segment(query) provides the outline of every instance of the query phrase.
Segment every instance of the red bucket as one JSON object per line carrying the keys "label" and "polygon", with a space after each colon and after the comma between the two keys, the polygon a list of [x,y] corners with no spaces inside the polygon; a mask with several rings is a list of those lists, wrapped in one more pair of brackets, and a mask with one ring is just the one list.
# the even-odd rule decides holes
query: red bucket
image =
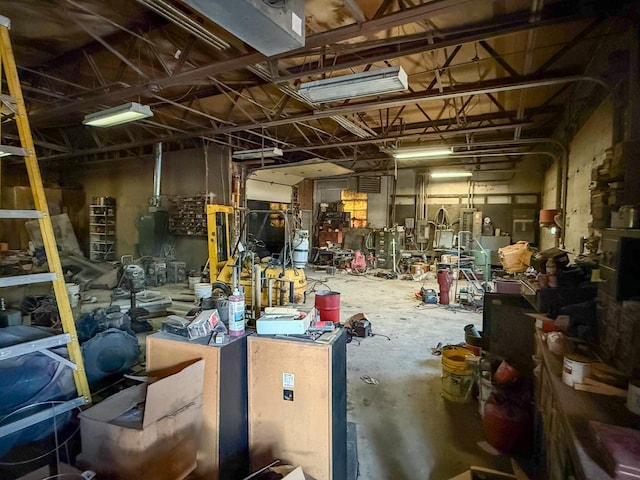
{"label": "red bucket", "polygon": [[318,310],[322,321],[331,321],[335,323],[340,322],[340,293],[326,290],[327,291],[320,291],[316,292],[315,301],[315,306]]}

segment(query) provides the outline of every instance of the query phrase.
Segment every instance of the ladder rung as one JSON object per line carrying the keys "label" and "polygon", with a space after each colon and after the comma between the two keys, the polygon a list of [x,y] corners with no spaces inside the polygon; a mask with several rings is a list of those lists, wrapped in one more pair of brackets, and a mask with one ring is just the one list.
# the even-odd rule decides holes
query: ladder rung
{"label": "ladder rung", "polygon": [[26,354],[37,352],[41,350],[67,345],[71,340],[71,336],[66,333],[26,342],[1,348],[0,349],[0,360],[12,358]]}
{"label": "ladder rung", "polygon": [[[68,303],[64,289],[64,277],[60,262],[53,226],[48,212],[46,194],[42,180],[29,120],[23,99],[22,91],[9,36],[10,20],[0,14],[0,43],[3,83],[6,83],[8,95],[0,95],[0,117],[13,119],[17,126],[19,141],[11,141],[9,145],[0,145],[0,157],[22,156],[29,173],[29,182],[34,201],[34,209],[40,212],[14,211],[5,211],[0,217],[9,218],[39,218],[42,239],[49,269],[41,273],[0,277],[0,287],[8,287],[51,282],[54,288],[56,301],[60,308],[60,321],[65,335],[57,337],[25,342],[20,345],[0,349],[0,360],[29,352],[36,352],[53,357],[64,365],[74,368],[73,379],[79,398],[75,402],[54,404],[49,413],[30,411],[35,414],[21,420],[18,416],[0,418],[0,436],[4,436],[51,417],[91,401],[91,392],[83,365],[83,359],[76,332],[73,315]],[[69,358],[62,358],[47,348],[66,344]],[[33,421],[37,416],[43,419]]]}
{"label": "ladder rung", "polygon": [[37,274],[34,274],[0,277],[0,287],[8,287],[32,284],[49,282],[57,279],[57,275],[54,273],[41,273]]}
{"label": "ladder rung", "polygon": [[28,156],[28,152],[24,148],[7,145],[0,145],[0,157],[13,156],[20,156],[24,157]]}
{"label": "ladder rung", "polygon": [[0,426],[0,438],[7,436],[24,429],[67,412],[74,409],[82,406],[86,404],[84,397],[79,397],[68,401],[53,404],[53,406],[45,410],[40,411],[32,415],[20,419],[6,425]]}
{"label": "ladder rung", "polygon": [[43,213],[38,210],[16,210],[0,209],[0,219],[35,219],[43,217]]}

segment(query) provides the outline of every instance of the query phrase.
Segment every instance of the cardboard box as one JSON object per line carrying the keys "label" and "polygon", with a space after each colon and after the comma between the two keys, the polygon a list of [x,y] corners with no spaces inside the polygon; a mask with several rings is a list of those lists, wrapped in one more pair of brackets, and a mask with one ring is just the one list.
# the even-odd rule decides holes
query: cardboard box
{"label": "cardboard box", "polygon": [[[97,472],[98,478],[130,480],[182,479],[195,469],[200,426],[202,422],[202,403],[204,368],[204,360],[196,360],[161,371],[148,373],[151,383],[138,385],[124,390],[81,413],[82,454],[78,459],[79,463]],[[144,403],[143,413],[134,418],[130,414]]]}
{"label": "cardboard box", "polygon": [[471,469],[457,476],[450,479],[451,480],[502,480],[513,479],[518,480],[517,476],[493,470],[480,467],[471,467]]}
{"label": "cardboard box", "polygon": [[263,474],[256,476],[256,472],[243,479],[244,480],[254,479],[259,480],[263,478],[271,478],[273,473],[282,476],[282,480],[314,480],[303,472],[302,466],[294,467],[290,465],[278,465],[267,469]]}

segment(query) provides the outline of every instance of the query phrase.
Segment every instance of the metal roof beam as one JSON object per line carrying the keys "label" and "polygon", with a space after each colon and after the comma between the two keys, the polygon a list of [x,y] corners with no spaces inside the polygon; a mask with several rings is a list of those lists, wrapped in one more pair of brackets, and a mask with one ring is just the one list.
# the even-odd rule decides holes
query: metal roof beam
{"label": "metal roof beam", "polygon": [[378,144],[400,140],[411,140],[449,138],[470,133],[483,133],[501,130],[512,130],[518,127],[534,126],[533,122],[522,122],[515,124],[490,125],[490,126],[455,129],[429,133],[412,133],[392,136],[386,136],[363,140],[357,140],[344,142],[326,143],[310,146],[283,149],[284,153],[306,150],[318,150],[334,148],[373,144]]}
{"label": "metal roof beam", "polygon": [[[334,62],[324,63],[319,61],[288,68],[289,74],[276,77],[273,81],[286,81],[337,70],[341,70],[369,63],[421,53],[511,34],[579,20],[589,17],[585,14],[576,14],[572,10],[570,14],[551,16],[542,19],[536,22],[529,22],[529,11],[525,11],[502,17],[496,17],[489,21],[467,26],[463,30],[459,27],[448,31],[444,31],[431,42],[426,41],[433,36],[430,32],[402,37],[393,37],[383,41],[375,41],[374,47],[367,49],[365,41],[361,44],[340,46],[340,51],[352,49],[356,51],[346,53],[340,53]],[[313,53],[307,50],[301,53],[307,56]],[[291,53],[286,54],[291,57],[295,55]]]}
{"label": "metal roof beam", "polygon": [[[445,100],[462,96],[518,90],[583,81],[589,81],[597,83],[609,88],[607,84],[601,79],[584,75],[559,75],[556,71],[556,75],[535,76],[492,80],[470,84],[463,84],[445,89],[441,92],[419,92],[390,97],[386,99],[347,104],[347,105],[317,110],[312,113],[295,116],[284,119],[278,119],[270,121],[260,121],[257,125],[268,127],[276,126],[296,122],[330,117],[336,115],[398,107],[411,103],[420,103]],[[234,127],[224,127],[213,133],[217,134],[243,130],[253,125],[239,125]]]}

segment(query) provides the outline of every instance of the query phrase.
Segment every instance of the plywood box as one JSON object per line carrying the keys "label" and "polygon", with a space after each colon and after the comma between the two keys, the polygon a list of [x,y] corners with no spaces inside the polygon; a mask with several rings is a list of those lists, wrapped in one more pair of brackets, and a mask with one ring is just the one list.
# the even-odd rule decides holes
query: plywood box
{"label": "plywood box", "polygon": [[[202,416],[202,389],[205,361],[198,361],[180,365],[166,372],[148,374],[159,379],[152,383],[139,385],[123,390],[80,414],[81,424],[82,453],[77,462],[97,472],[99,478],[114,480],[153,480],[164,479],[179,480],[184,478],[195,468],[198,437]],[[143,403],[143,413],[136,416],[131,414]]]}
{"label": "plywood box", "polygon": [[205,339],[192,341],[162,332],[147,337],[147,368],[154,370],[167,367],[176,363],[196,359],[203,359],[205,363],[204,371],[203,410],[202,427],[197,448],[198,463],[196,470],[197,478],[209,480],[224,480],[245,477],[249,472],[248,457],[247,418],[247,337],[233,338],[230,343],[219,345],[208,345]]}
{"label": "plywood box", "polygon": [[329,345],[263,336],[253,336],[248,339],[249,436],[251,466],[255,470],[277,458],[289,464],[301,466],[308,475],[316,480],[342,480],[346,478],[346,335],[343,330]]}
{"label": "plywood box", "polygon": [[319,233],[319,246],[326,247],[328,243],[337,244],[341,244],[343,239],[342,231],[336,231],[338,232],[333,231],[321,230]]}

